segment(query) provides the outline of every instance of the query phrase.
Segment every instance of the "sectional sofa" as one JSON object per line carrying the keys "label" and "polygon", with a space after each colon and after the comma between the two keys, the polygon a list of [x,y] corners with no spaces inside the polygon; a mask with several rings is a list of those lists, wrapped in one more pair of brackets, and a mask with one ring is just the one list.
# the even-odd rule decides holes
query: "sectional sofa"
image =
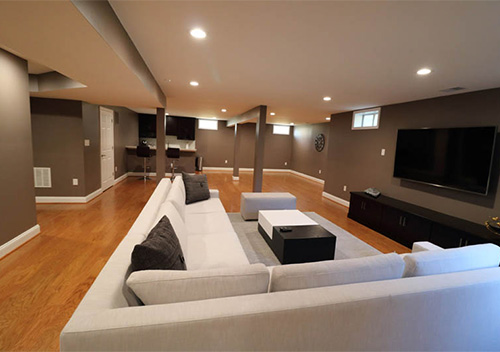
{"label": "sectional sofa", "polygon": [[[470,246],[456,250],[444,250],[429,244],[416,245],[417,252],[403,257],[393,254],[366,258],[286,266],[266,269],[259,265],[250,265],[219,199],[217,191],[212,191],[210,200],[186,205],[182,178],[177,178],[172,185],[167,178],[160,183],[130,230],[111,257],[60,334],[61,351],[81,350],[375,350],[500,350],[500,248],[493,245]],[[142,242],[163,214],[170,219],[184,252],[187,271],[174,273],[167,271],[130,273],[131,253],[135,245]],[[137,295],[156,296],[147,303]],[[150,292],[139,291],[145,281]]]}

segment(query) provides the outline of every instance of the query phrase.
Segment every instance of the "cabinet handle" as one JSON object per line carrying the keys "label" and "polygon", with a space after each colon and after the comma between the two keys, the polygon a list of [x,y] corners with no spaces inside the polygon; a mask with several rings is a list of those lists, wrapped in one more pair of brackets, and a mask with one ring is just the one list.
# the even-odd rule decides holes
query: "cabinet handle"
{"label": "cabinet handle", "polygon": [[467,246],[468,244],[468,239],[466,239],[464,246]]}
{"label": "cabinet handle", "polygon": [[407,226],[406,225],[406,217],[403,217],[403,227]]}
{"label": "cabinet handle", "polygon": [[462,247],[463,238],[460,238],[459,248],[460,247]]}

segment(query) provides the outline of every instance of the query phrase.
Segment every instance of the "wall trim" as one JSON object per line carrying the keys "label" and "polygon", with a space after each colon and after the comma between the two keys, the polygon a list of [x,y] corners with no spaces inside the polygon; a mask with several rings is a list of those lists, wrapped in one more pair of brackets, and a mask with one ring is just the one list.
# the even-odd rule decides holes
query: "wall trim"
{"label": "wall trim", "polygon": [[126,172],[121,176],[119,177],[114,180],[114,185],[115,185],[124,180],[130,175],[128,174],[130,173]]}
{"label": "wall trim", "polygon": [[322,192],[322,196],[330,200],[340,204],[346,207],[349,207],[350,203],[350,202],[343,199],[335,196],[326,192]]}
{"label": "wall trim", "polygon": [[78,196],[74,197],[70,196],[36,196],[36,203],[42,203],[40,204],[47,203],[87,203],[96,197],[103,193],[102,189],[100,188],[86,196]]}
{"label": "wall trim", "polygon": [[41,230],[39,225],[37,224],[9,241],[0,246],[0,258],[4,257],[40,233]]}
{"label": "wall trim", "polygon": [[319,178],[314,177],[300,172],[294,170],[290,170],[291,173],[298,176],[306,178],[313,181],[317,182],[324,185],[325,181]]}

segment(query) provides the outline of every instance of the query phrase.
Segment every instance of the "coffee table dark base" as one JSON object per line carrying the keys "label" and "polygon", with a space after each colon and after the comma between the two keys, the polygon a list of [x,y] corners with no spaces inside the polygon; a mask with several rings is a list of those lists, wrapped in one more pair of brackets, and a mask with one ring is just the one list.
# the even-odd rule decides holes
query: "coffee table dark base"
{"label": "coffee table dark base", "polygon": [[291,232],[280,232],[278,227],[273,227],[273,239],[269,237],[259,223],[258,228],[260,233],[266,241],[278,259],[283,264],[301,263],[328,260],[334,260],[336,241],[336,237],[319,225],[289,226],[292,230]]}

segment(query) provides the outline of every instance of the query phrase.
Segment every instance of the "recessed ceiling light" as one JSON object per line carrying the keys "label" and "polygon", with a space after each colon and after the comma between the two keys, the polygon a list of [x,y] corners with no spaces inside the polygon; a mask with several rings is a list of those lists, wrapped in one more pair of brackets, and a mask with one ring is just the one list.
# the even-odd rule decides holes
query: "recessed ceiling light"
{"label": "recessed ceiling light", "polygon": [[270,115],[273,116],[276,114],[273,112],[271,112]]}
{"label": "recessed ceiling light", "polygon": [[417,72],[418,75],[427,75],[431,73],[432,71],[431,69],[427,68],[421,68],[423,69],[419,69]]}
{"label": "recessed ceiling light", "polygon": [[221,112],[227,112],[227,109],[223,109],[225,108],[221,109]]}
{"label": "recessed ceiling light", "polygon": [[327,101],[331,101],[331,97],[326,96],[322,98],[324,99],[322,100]]}
{"label": "recessed ceiling light", "polygon": [[192,86],[199,86],[199,83],[196,81],[191,81],[189,84]]}
{"label": "recessed ceiling light", "polygon": [[190,31],[191,36],[198,39],[202,39],[206,38],[206,32],[199,28],[195,28]]}
{"label": "recessed ceiling light", "polygon": [[328,121],[330,121],[332,119],[329,117],[324,118]]}
{"label": "recessed ceiling light", "polygon": [[295,123],[290,123],[291,126],[295,125],[293,124]]}

